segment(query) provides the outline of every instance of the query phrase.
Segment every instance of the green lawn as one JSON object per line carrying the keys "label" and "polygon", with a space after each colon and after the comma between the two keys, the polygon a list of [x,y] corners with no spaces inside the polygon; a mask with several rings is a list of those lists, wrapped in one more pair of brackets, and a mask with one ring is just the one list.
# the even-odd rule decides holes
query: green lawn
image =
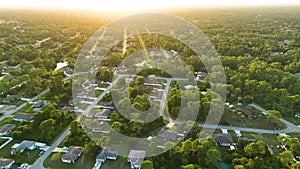
{"label": "green lawn", "polygon": [[292,137],[296,137],[300,139],[300,133],[288,133],[288,135],[290,135]]}
{"label": "green lawn", "polygon": [[157,81],[162,83],[166,83],[168,82],[164,79],[159,79]]}
{"label": "green lawn", "polygon": [[95,97],[99,97],[104,91],[100,90],[95,90]]}
{"label": "green lawn", "polygon": [[95,158],[90,156],[87,156],[83,153],[81,157],[73,164],[63,163],[61,160],[62,153],[52,153],[44,162],[44,166],[48,169],[87,169],[85,168],[90,169],[94,166],[95,160]]}
{"label": "green lawn", "polygon": [[110,85],[106,84],[98,84],[98,87],[102,88],[106,88]]}
{"label": "green lawn", "polygon": [[106,163],[102,164],[101,169],[130,169],[130,165],[127,161],[127,158],[125,157],[121,157],[119,156],[116,161],[112,160],[107,160]]}
{"label": "green lawn", "polygon": [[275,146],[279,144],[279,142],[277,140],[277,135],[275,134],[261,134],[255,133],[241,132],[242,136],[245,137],[254,139],[258,140],[262,140],[266,142],[267,144]]}
{"label": "green lawn", "polygon": [[285,116],[282,118],[296,125],[300,125],[300,118],[293,117],[289,117]]}
{"label": "green lawn", "polygon": [[26,106],[17,112],[28,113],[35,113],[31,110],[33,109],[33,105],[28,105]]}
{"label": "green lawn", "polygon": [[1,121],[0,122],[0,126],[3,126],[5,124],[15,124],[16,126],[20,125],[20,122],[13,121],[12,118],[7,118]]}
{"label": "green lawn", "polygon": [[4,89],[4,84],[2,80],[0,80],[0,92],[3,92],[5,88]]}

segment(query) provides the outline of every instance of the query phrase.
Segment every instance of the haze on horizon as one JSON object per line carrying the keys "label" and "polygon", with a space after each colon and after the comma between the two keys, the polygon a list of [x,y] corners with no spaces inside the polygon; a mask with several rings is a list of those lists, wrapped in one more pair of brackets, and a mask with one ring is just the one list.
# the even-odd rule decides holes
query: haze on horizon
{"label": "haze on horizon", "polygon": [[0,7],[19,8],[56,8],[67,9],[65,8],[74,9],[89,9],[94,10],[115,12],[120,11],[136,11],[141,10],[164,9],[174,8],[195,7],[224,7],[247,6],[261,6],[296,5],[300,5],[300,0],[212,0],[208,1],[200,0],[153,0],[149,1],[141,0],[88,0],[35,0],[0,0]]}

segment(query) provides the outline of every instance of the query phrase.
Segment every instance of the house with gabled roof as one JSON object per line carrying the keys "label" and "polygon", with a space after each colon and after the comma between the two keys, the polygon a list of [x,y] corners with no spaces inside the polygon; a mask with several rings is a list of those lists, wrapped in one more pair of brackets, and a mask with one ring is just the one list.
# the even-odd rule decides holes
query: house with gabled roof
{"label": "house with gabled roof", "polygon": [[243,108],[245,109],[238,110],[243,113],[246,117],[255,116],[255,112],[254,112],[249,109]]}
{"label": "house with gabled roof", "polygon": [[5,158],[0,158],[0,169],[7,169],[11,168],[12,165],[15,161],[13,159]]}
{"label": "house with gabled roof", "polygon": [[19,144],[15,144],[10,148],[12,148],[11,153],[11,154],[22,153],[26,150],[25,149],[31,150],[35,149],[35,141],[24,140]]}
{"label": "house with gabled roof", "polygon": [[12,131],[16,126],[15,124],[6,124],[0,127],[0,136],[7,135],[11,133]]}
{"label": "house with gabled roof", "polygon": [[136,169],[141,169],[141,164],[144,160],[144,159],[146,156],[146,151],[140,150],[130,150],[129,154],[127,159],[130,164],[131,164],[131,168]]}
{"label": "house with gabled roof", "polygon": [[12,119],[15,121],[21,122],[24,121],[32,121],[33,119],[33,114],[29,113],[17,113]]}
{"label": "house with gabled roof", "polygon": [[110,160],[116,160],[118,155],[118,152],[117,151],[113,151],[112,152],[111,147],[103,147],[102,151],[98,154],[96,158],[96,162],[100,162],[104,163],[105,161],[109,159]]}
{"label": "house with gabled roof", "polygon": [[95,114],[95,118],[102,119],[108,119],[109,116],[111,112],[109,109],[101,109],[101,111]]}
{"label": "house with gabled roof", "polygon": [[21,98],[21,96],[17,95],[7,95],[5,99],[4,97],[2,100],[2,102],[7,103],[9,103],[13,101],[20,100]]}
{"label": "house with gabled roof", "polygon": [[234,144],[233,141],[231,134],[225,133],[227,134],[223,133],[221,134],[213,134],[211,135],[214,140],[215,140],[217,144],[222,146],[226,146],[228,147],[233,145]]}
{"label": "house with gabled roof", "polygon": [[68,148],[68,152],[61,157],[62,162],[67,163],[75,163],[76,161],[81,155],[84,149],[83,147],[75,146],[71,146]]}
{"label": "house with gabled roof", "polygon": [[158,137],[162,138],[164,141],[176,141],[178,138],[178,133],[170,130],[171,129],[165,128],[161,129],[158,133]]}

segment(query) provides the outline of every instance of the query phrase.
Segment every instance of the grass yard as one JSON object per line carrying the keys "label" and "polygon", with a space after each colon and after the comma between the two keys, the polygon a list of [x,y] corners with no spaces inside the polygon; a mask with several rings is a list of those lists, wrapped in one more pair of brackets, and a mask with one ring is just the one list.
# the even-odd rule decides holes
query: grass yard
{"label": "grass yard", "polygon": [[3,126],[5,124],[15,124],[16,126],[20,125],[20,122],[13,121],[12,118],[7,118],[1,121],[0,122],[0,126]]}
{"label": "grass yard", "polygon": [[130,165],[127,161],[127,158],[125,157],[121,157],[119,156],[116,161],[112,160],[107,160],[103,165],[102,163],[101,169],[130,169]]}
{"label": "grass yard", "polygon": [[4,84],[2,80],[0,80],[0,93],[4,91],[5,87],[4,88]]}
{"label": "grass yard", "polygon": [[90,169],[94,166],[95,160],[95,158],[90,156],[87,156],[83,153],[81,157],[73,164],[63,163],[61,160],[62,153],[52,153],[44,162],[44,166],[48,169],[84,169],[88,168]]}
{"label": "grass yard", "polygon": [[106,88],[110,85],[106,84],[98,84],[98,87],[102,88]]}
{"label": "grass yard", "polygon": [[296,137],[300,139],[300,133],[288,133],[288,135],[290,135],[292,137]]}
{"label": "grass yard", "polygon": [[23,108],[17,112],[28,113],[33,113],[32,108],[33,110],[33,104],[29,105],[28,105]]}
{"label": "grass yard", "polygon": [[104,91],[100,90],[95,90],[95,97],[99,97]]}
{"label": "grass yard", "polygon": [[255,133],[241,132],[241,133],[243,137],[252,138],[259,140],[262,140],[266,142],[267,144],[272,145],[274,146],[279,144],[277,140],[277,135],[275,134],[261,134]]}
{"label": "grass yard", "polygon": [[282,118],[296,125],[300,125],[300,118],[293,117],[289,117],[285,116]]}

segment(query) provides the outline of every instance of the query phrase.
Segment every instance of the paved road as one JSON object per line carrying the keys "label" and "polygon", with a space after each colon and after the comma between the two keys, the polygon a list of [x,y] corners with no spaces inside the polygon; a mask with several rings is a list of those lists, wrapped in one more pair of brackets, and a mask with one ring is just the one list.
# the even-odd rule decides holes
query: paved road
{"label": "paved road", "polygon": [[165,108],[166,104],[169,91],[170,87],[170,86],[172,79],[166,79],[167,81],[165,89],[163,93],[163,94],[160,106],[160,113],[163,117],[163,119],[169,122],[167,126],[168,127],[170,128],[174,126],[174,121],[169,114],[166,114]]}
{"label": "paved road", "polygon": [[[43,91],[37,95],[32,98],[27,101],[29,102],[26,102],[17,107],[9,112],[0,117],[0,121],[1,121],[12,116],[12,114],[13,114],[22,109],[26,106],[27,106],[27,103],[30,103],[34,101],[39,97],[44,95],[50,91],[51,90],[47,89]],[[64,81],[69,79],[73,77],[74,76],[71,76],[64,78]]]}
{"label": "paved road", "polygon": [[[297,126],[281,118],[280,121],[285,124],[286,124],[287,128],[279,130],[271,130],[252,128],[243,127],[239,127],[220,125],[211,125],[200,123],[199,122],[198,127],[204,128],[219,129],[236,130],[238,130],[246,132],[258,133],[273,134],[288,133],[295,132],[300,133],[300,128]],[[263,112],[267,112],[267,110],[258,105],[254,103],[253,103],[249,105]]]}
{"label": "paved road", "polygon": [[[279,131],[284,133],[299,132],[300,132],[300,128],[292,123],[291,123],[286,120],[282,118],[279,120],[287,126],[287,128],[280,130]],[[267,114],[267,110],[258,105],[254,103],[248,105],[250,105],[250,106],[255,108],[263,112],[266,112]]]}
{"label": "paved road", "polygon": [[90,112],[98,103],[112,88],[119,80],[121,77],[122,76],[118,76],[112,83],[111,85],[107,87],[105,91],[102,93],[101,94],[89,107],[85,110],[84,114],[86,114]]}
{"label": "paved road", "polygon": [[[24,103],[17,107],[7,113],[0,117],[0,121],[1,121],[12,116],[12,114],[13,114],[22,109],[26,106],[27,106],[27,102]],[[48,91],[49,93],[49,89],[48,89],[44,90],[44,91],[40,93],[36,96],[30,99],[29,102],[33,102],[34,101],[39,97],[47,93]]]}
{"label": "paved road", "polygon": [[[46,169],[43,167],[43,163],[44,161],[52,152],[67,136],[69,132],[70,128],[69,126],[63,133],[50,147],[43,155],[39,157],[39,159],[35,161],[35,163],[29,168],[32,169]],[[93,103],[89,106],[87,110],[84,111],[84,113],[89,113],[97,104],[111,89],[121,77],[117,77],[112,84],[108,87],[106,89]],[[80,116],[79,116],[77,120],[81,119],[80,118]]]}
{"label": "paved road", "polygon": [[93,53],[97,47],[99,43],[99,39],[100,41],[104,36],[106,32],[106,31],[105,27],[104,30],[100,37],[97,39],[94,45],[90,51],[89,52],[90,55],[93,55]]}
{"label": "paved road", "polygon": [[124,28],[124,32],[123,45],[122,53],[121,58],[124,58],[125,56],[125,54],[127,50],[127,32],[125,26]]}
{"label": "paved road", "polygon": [[200,123],[199,122],[198,127],[204,128],[219,129],[236,130],[244,131],[244,132],[261,133],[271,134],[280,133],[285,133],[280,130],[275,131],[273,130],[258,129],[254,128],[238,127],[229,126],[219,125],[211,125]]}
{"label": "paved road", "polygon": [[31,169],[45,169],[43,165],[44,160],[48,157],[57,146],[65,139],[69,132],[70,128],[69,126],[62,134],[48,149],[45,153],[36,160],[30,168]]}

